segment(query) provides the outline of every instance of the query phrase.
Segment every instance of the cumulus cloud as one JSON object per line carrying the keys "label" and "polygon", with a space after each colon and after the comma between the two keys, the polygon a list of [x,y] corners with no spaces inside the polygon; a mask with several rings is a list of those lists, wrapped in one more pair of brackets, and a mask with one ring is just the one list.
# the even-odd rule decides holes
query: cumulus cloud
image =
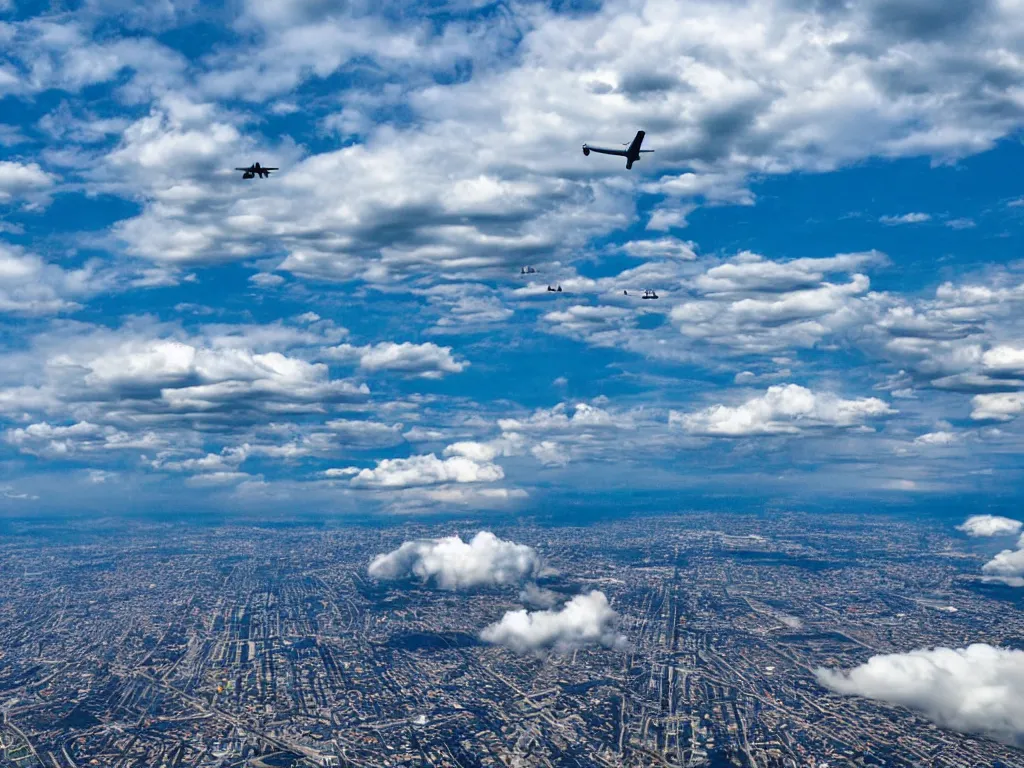
{"label": "cumulus cloud", "polygon": [[819,668],[816,672],[819,683],[840,694],[861,696],[903,706],[918,711],[941,726],[963,732],[981,734],[1012,744],[1024,744],[1024,651],[1001,648],[985,644],[975,644],[959,649],[939,647],[871,657],[868,662],[850,670],[842,671]]}
{"label": "cumulus cloud", "polygon": [[672,258],[687,261],[691,261],[697,258],[696,251],[697,245],[692,241],[685,241],[672,237],[664,237],[652,239],[628,241],[618,248],[625,254],[638,258]]}
{"label": "cumulus cloud", "polygon": [[982,572],[987,580],[1000,582],[1015,587],[1024,587],[1024,548],[1019,541],[1017,549],[1012,549],[1003,550],[983,565]]}
{"label": "cumulus cloud", "polygon": [[849,428],[863,425],[866,420],[896,413],[885,401],[875,398],[843,399],[832,393],[816,393],[799,385],[789,384],[769,387],[765,395],[753,398],[737,406],[716,405],[693,413],[670,412],[669,421],[691,434],[721,437],[738,437],[758,435],[796,435],[808,430],[827,428]]}
{"label": "cumulus cloud", "polygon": [[93,295],[112,283],[112,276],[99,270],[94,262],[80,268],[68,270],[57,264],[48,263],[39,257],[27,252],[20,248],[0,243],[0,313],[28,315],[43,315],[71,311],[81,307],[77,300]]}
{"label": "cumulus cloud", "polygon": [[350,482],[353,487],[377,489],[396,489],[452,483],[487,483],[499,481],[505,477],[504,470],[498,465],[486,460],[478,460],[462,455],[441,459],[432,453],[424,455],[415,455],[405,458],[380,460],[373,469],[366,468],[362,469],[349,468],[344,472],[352,474]]}
{"label": "cumulus cloud", "polygon": [[1024,526],[1024,522],[1005,517],[986,514],[969,516],[957,529],[972,537],[987,537],[1013,535],[1018,534]]}
{"label": "cumulus cloud", "polygon": [[368,566],[368,574],[373,578],[383,580],[400,580],[414,577],[425,583],[431,583],[442,589],[451,590],[467,589],[472,587],[520,584],[539,575],[542,568],[542,562],[536,551],[530,547],[501,539],[489,531],[480,531],[466,543],[457,535],[443,538],[407,541],[394,551],[376,556]]}
{"label": "cumulus cloud", "polygon": [[54,358],[49,363],[52,368],[81,372],[85,390],[112,400],[145,401],[147,410],[183,414],[212,414],[257,409],[269,412],[321,411],[324,403],[358,401],[369,395],[368,387],[350,381],[330,379],[326,364],[312,363],[277,352],[258,353],[246,348],[216,349],[185,341],[155,339],[125,342],[94,356],[85,356],[72,351]]}
{"label": "cumulus cloud", "polygon": [[63,458],[96,451],[135,450],[152,450],[166,447],[167,441],[154,432],[131,434],[112,427],[83,422],[62,426],[41,422],[22,428],[9,429],[5,435],[5,440],[23,453],[50,458]]}
{"label": "cumulus cloud", "polygon": [[793,260],[786,262],[773,261],[749,252],[741,253],[729,261],[710,268],[688,282],[692,295],[671,309],[670,318],[685,338],[743,352],[769,353],[796,347],[812,347],[826,337],[865,322],[871,317],[876,297],[869,293],[870,279],[859,270],[885,262],[884,254],[872,251],[858,254],[841,254],[830,258]]}
{"label": "cumulus cloud", "polygon": [[56,182],[56,177],[42,169],[39,164],[34,162],[25,164],[12,161],[0,160],[0,204],[5,204],[17,199],[26,199],[42,202],[47,199],[45,193],[53,187]]}
{"label": "cumulus cloud", "polygon": [[568,403],[560,403],[550,409],[538,409],[526,419],[511,418],[499,419],[498,425],[505,433],[538,432],[549,434],[554,432],[610,428],[627,428],[633,426],[633,421],[629,415],[614,414],[606,409],[589,403],[579,402],[570,407]]}
{"label": "cumulus cloud", "polygon": [[949,431],[939,430],[939,431],[927,433],[920,435],[913,440],[914,444],[918,446],[945,446],[953,444],[957,442],[959,438],[957,434]]}
{"label": "cumulus cloud", "polygon": [[451,347],[442,347],[430,342],[419,344],[409,343],[382,342],[375,345],[359,347],[348,344],[344,344],[324,350],[325,358],[337,360],[356,360],[361,369],[373,372],[380,371],[393,371],[429,379],[438,379],[449,373],[459,373],[469,366],[468,362],[454,360]]}
{"label": "cumulus cloud", "polygon": [[971,418],[980,421],[1009,421],[1024,413],[1024,392],[1016,392],[1014,393],[980,394],[973,397],[972,404]]}
{"label": "cumulus cloud", "polygon": [[506,612],[500,621],[486,627],[479,636],[486,642],[499,645],[521,654],[550,650],[564,655],[580,649],[597,646],[620,650],[627,646],[627,639],[617,631],[618,615],[610,606],[604,593],[597,590],[571,598],[561,609],[536,611],[519,610]]}

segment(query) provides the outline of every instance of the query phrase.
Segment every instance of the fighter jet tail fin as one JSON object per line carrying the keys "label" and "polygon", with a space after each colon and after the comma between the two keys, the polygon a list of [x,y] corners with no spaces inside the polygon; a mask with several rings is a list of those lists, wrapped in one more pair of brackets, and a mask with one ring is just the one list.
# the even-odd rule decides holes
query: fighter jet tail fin
{"label": "fighter jet tail fin", "polygon": [[645,132],[643,130],[639,130],[636,135],[629,147],[630,154],[634,153],[638,153],[641,151],[640,148],[645,136]]}

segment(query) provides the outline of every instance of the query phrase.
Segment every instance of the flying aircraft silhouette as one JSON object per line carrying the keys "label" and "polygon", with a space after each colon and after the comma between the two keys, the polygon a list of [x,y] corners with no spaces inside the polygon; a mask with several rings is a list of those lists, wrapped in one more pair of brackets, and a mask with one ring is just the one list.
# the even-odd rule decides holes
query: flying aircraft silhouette
{"label": "flying aircraft silhouette", "polygon": [[621,156],[626,158],[626,168],[631,169],[634,162],[639,160],[641,154],[653,152],[655,150],[641,150],[640,148],[646,133],[641,129],[630,144],[626,145],[627,149],[623,150],[594,147],[584,143],[582,146],[583,155],[587,156],[592,152],[610,155]]}
{"label": "flying aircraft silhouette", "polygon": [[275,171],[279,168],[271,167],[261,167],[259,163],[257,162],[247,168],[235,168],[236,171],[244,171],[242,179],[250,179],[259,176],[260,178],[269,177],[271,171]]}

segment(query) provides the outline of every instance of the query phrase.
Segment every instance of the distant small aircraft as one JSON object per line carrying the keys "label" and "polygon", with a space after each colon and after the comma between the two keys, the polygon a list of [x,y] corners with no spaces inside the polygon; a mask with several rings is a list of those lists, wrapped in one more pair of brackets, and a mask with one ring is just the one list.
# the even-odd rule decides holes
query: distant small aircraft
{"label": "distant small aircraft", "polygon": [[531,266],[521,267],[521,275],[530,274],[535,274],[536,270]]}
{"label": "distant small aircraft", "polygon": [[654,290],[646,290],[641,298],[644,299],[658,299],[658,296]]}
{"label": "distant small aircraft", "polygon": [[261,167],[259,163],[257,162],[247,168],[235,168],[236,171],[244,171],[242,179],[250,179],[259,176],[260,178],[269,177],[271,171],[275,171],[280,169],[273,167]]}
{"label": "distant small aircraft", "polygon": [[583,155],[587,156],[592,152],[609,155],[622,156],[626,158],[626,168],[631,169],[634,162],[639,160],[641,154],[653,152],[655,150],[641,150],[640,148],[645,136],[645,131],[639,130],[631,144],[625,145],[628,149],[623,150],[593,147],[585,143],[582,146]]}
{"label": "distant small aircraft", "polygon": [[562,288],[559,284],[557,288],[552,288],[549,284],[547,287],[547,291],[552,292],[562,292]]}

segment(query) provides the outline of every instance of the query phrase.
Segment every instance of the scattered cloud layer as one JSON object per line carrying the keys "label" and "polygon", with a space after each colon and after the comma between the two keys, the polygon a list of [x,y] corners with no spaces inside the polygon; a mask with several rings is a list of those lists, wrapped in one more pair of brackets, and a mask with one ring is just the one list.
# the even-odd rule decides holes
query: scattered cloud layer
{"label": "scattered cloud layer", "polygon": [[974,644],[962,649],[937,648],[873,656],[864,664],[850,670],[840,671],[821,668],[816,671],[819,683],[838,693],[861,696],[904,706],[917,711],[941,726],[967,733],[982,734],[1012,744],[1020,744],[1024,739],[1024,651],[996,647],[986,644]]}
{"label": "scattered cloud layer", "polygon": [[[1010,459],[1024,448],[1024,276],[1015,254],[1020,206],[986,176],[1005,162],[960,163],[954,185],[949,164],[980,152],[1007,153],[1024,122],[1018,49],[1024,27],[1013,3],[953,4],[937,12],[911,0],[863,4],[616,0],[591,5],[454,3],[432,13],[381,3],[241,2],[209,16],[192,4],[85,3],[61,11],[30,9],[4,20],[0,96],[18,100],[0,124],[0,415],[1,457],[43,504],[59,507],[78,492],[78,478],[99,477],[115,501],[125,488],[174,490],[210,506],[294,503],[312,497],[332,508],[379,504],[391,510],[487,507],[578,490],[583,476],[620,486],[720,483],[720,456],[747,446],[711,437],[787,436],[780,454],[749,458],[748,471],[785,479],[796,455],[814,456],[815,483],[791,483],[793,492],[829,492],[857,470],[860,487],[906,493],[943,489],[982,493],[1022,479]],[[655,152],[627,172],[616,159],[582,156],[579,144],[626,142],[641,127]],[[233,168],[256,160],[282,169],[270,179],[242,181]],[[934,194],[948,188],[977,190],[967,197]],[[188,33],[199,19],[207,26],[201,41]]]}

